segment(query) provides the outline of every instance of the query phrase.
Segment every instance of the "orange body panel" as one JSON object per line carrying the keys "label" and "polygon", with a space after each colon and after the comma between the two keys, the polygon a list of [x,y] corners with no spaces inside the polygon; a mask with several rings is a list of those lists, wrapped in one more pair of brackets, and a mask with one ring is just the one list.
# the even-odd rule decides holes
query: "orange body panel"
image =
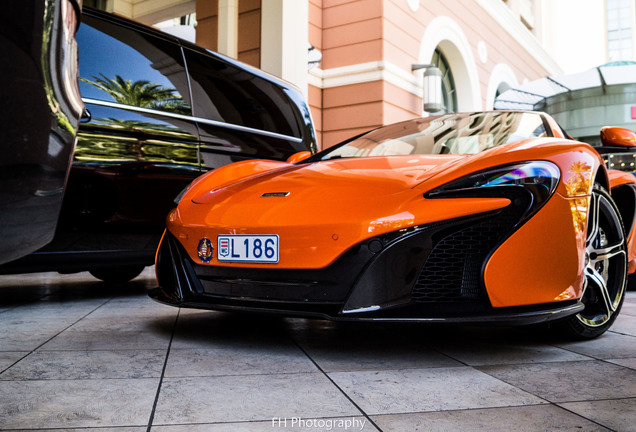
{"label": "orange body panel", "polygon": [[626,184],[633,184],[636,180],[636,178],[629,172],[616,170],[608,170],[608,176],[610,183],[610,188],[612,189],[619,186]]}
{"label": "orange body panel", "polygon": [[[574,225],[567,220],[571,212],[570,201],[575,200],[557,196],[552,198],[537,215],[532,218],[494,252],[485,269],[485,284],[491,303],[495,307],[528,305],[580,298],[585,267],[584,256],[581,252],[585,250],[585,232],[576,232]],[[555,223],[555,221],[566,221],[566,223]]]}

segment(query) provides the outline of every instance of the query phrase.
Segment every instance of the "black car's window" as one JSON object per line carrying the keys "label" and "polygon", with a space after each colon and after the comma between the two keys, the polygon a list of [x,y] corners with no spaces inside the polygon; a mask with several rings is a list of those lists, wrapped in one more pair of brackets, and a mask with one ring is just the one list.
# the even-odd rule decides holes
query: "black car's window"
{"label": "black car's window", "polygon": [[283,89],[269,81],[211,55],[205,55],[184,49],[192,86],[194,116],[295,137],[302,136],[296,107],[286,94]]}
{"label": "black car's window", "polygon": [[541,114],[522,112],[486,112],[467,114],[451,114],[403,122],[377,129],[316,156],[322,160],[335,158],[425,154],[475,154],[500,145],[529,138],[549,136],[545,128]]}
{"label": "black car's window", "polygon": [[77,36],[80,56],[80,90],[82,97],[181,114],[191,114],[188,86],[181,50],[179,46],[147,34],[85,16]]}

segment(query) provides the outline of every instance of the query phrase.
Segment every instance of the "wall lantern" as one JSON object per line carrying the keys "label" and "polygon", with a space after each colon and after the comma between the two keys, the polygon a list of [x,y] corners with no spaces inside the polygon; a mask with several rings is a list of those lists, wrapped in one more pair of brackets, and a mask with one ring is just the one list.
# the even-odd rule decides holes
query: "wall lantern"
{"label": "wall lantern", "polygon": [[322,59],[322,53],[312,45],[310,43],[308,46],[308,70],[318,67]]}
{"label": "wall lantern", "polygon": [[425,69],[423,77],[423,108],[426,113],[435,113],[444,109],[444,105],[442,91],[442,74],[438,67],[432,64],[412,64],[412,71],[421,69]]}

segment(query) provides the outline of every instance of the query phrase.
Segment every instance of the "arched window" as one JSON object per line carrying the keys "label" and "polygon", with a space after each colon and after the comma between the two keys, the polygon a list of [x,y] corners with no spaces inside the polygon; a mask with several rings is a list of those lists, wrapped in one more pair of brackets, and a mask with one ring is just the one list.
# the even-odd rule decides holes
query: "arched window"
{"label": "arched window", "polygon": [[[445,84],[449,90],[454,90],[448,100],[447,110],[455,112],[460,111],[466,112],[483,110],[480,76],[472,52],[472,48],[460,24],[447,16],[438,16],[427,25],[421,40],[418,62],[425,64],[436,63],[440,70],[449,70],[449,66],[452,67],[452,79],[447,79]],[[441,52],[445,58],[444,65],[440,64],[439,56]]]}
{"label": "arched window", "polygon": [[456,88],[452,72],[448,62],[445,56],[439,49],[435,49],[431,63],[437,66],[442,74],[442,91],[444,106],[443,112],[457,112],[457,99]]}

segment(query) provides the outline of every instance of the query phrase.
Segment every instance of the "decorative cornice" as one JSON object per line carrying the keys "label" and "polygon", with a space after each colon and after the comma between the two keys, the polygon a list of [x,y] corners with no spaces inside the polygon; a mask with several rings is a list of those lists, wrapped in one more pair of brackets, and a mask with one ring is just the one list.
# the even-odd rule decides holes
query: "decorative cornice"
{"label": "decorative cornice", "polygon": [[317,68],[310,70],[308,80],[309,84],[322,89],[352,85],[377,81],[385,81],[394,85],[419,97],[423,94],[421,79],[414,75],[387,61],[377,61],[341,67],[324,70]]}

